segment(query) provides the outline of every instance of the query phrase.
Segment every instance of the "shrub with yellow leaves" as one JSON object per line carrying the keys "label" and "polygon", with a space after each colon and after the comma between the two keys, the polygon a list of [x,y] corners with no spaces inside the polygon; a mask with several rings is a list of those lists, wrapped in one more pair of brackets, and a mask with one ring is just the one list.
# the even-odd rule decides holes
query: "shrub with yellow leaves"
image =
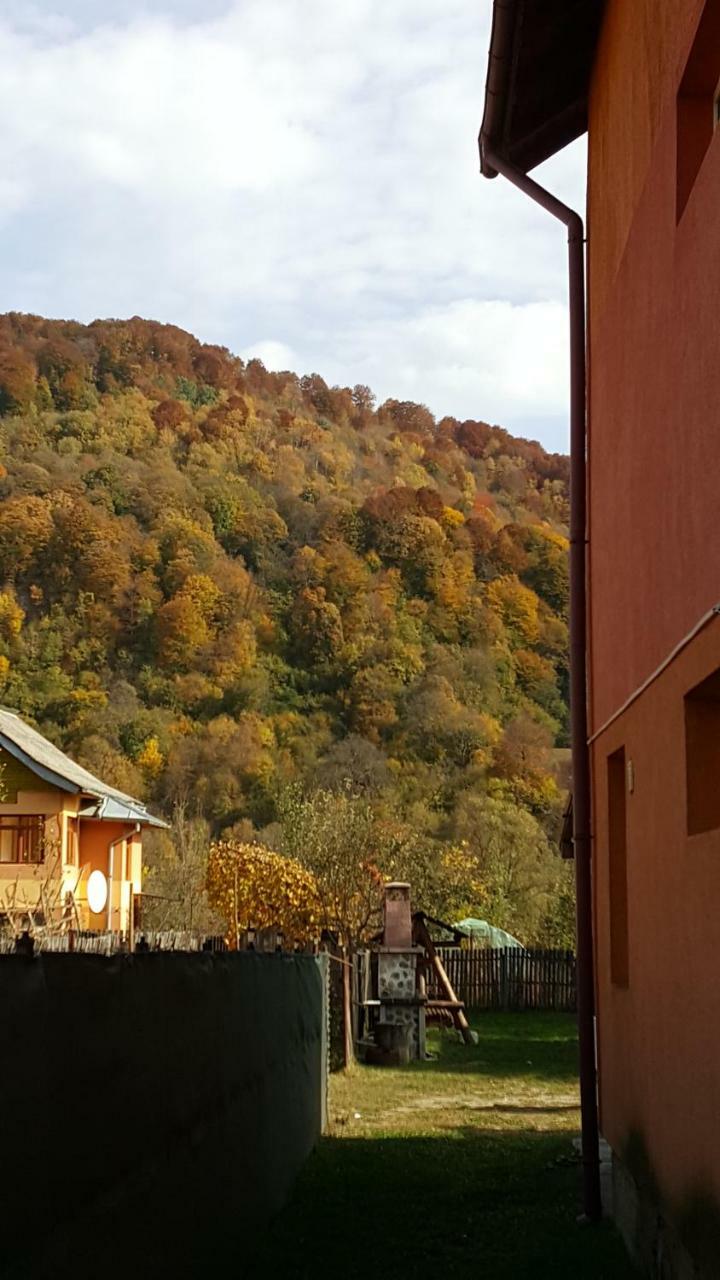
{"label": "shrub with yellow leaves", "polygon": [[207,874],[207,891],[209,904],[226,920],[229,944],[235,947],[238,932],[248,929],[277,928],[289,939],[303,942],[315,937],[319,931],[319,902],[315,877],[294,858],[283,856],[264,847],[235,840],[214,842],[210,849]]}
{"label": "shrub with yellow leaves", "polygon": [[165,757],[161,751],[157,737],[149,736],[135,758],[135,762],[142,771],[146,779],[152,783],[158,778],[165,766]]}
{"label": "shrub with yellow leaves", "polygon": [[0,594],[0,639],[7,641],[15,640],[20,635],[25,617],[25,613],[18,603],[13,592],[3,590]]}

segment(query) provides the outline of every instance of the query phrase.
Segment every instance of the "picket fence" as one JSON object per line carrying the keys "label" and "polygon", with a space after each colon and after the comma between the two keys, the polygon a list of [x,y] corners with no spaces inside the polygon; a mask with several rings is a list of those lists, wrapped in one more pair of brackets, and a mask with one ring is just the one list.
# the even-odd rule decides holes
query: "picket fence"
{"label": "picket fence", "polygon": [[[438,952],[455,992],[468,1009],[517,1011],[521,1010],[576,1011],[576,961],[573,951],[508,948],[499,949],[438,947]],[[430,969],[428,975],[428,997],[439,999],[442,994]]]}
{"label": "picket fence", "polygon": [[[75,953],[109,955],[127,952],[132,949],[137,952],[181,951],[186,952],[210,951],[215,952],[228,950],[228,940],[222,936],[204,934],[194,930],[148,930],[138,931],[131,946],[128,936],[115,932],[82,932],[71,930],[56,932],[40,928],[32,934],[32,950],[36,953]],[[252,949],[261,953],[287,951],[315,954],[318,948],[312,944],[302,948],[286,945],[283,933],[275,929],[239,931],[235,940],[238,951]],[[11,931],[0,929],[0,955],[24,950],[26,944]]]}

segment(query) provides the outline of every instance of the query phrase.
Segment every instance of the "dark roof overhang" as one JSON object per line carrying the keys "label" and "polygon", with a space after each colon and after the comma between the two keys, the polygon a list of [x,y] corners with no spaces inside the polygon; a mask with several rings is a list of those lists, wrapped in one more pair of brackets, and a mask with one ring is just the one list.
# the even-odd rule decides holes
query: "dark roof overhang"
{"label": "dark roof overhang", "polygon": [[525,173],[586,132],[589,81],[606,0],[494,0],[483,122],[480,134],[481,169],[485,177],[497,176],[486,155],[493,152]]}
{"label": "dark roof overhang", "polygon": [[76,794],[80,791],[79,787],[59,773],[36,760],[11,739],[4,734],[0,732],[0,748],[6,751],[20,763],[49,785],[72,794]]}

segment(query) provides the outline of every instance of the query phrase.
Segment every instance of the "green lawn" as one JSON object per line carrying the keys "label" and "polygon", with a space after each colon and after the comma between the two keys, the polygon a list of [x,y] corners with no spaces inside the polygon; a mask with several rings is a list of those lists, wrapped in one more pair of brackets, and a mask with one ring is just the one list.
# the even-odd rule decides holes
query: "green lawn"
{"label": "green lawn", "polygon": [[585,1228],[575,1223],[579,1208],[579,1169],[572,1143],[579,1124],[574,1020],[567,1016],[546,1014],[486,1014],[473,1020],[481,1039],[477,1047],[464,1047],[450,1031],[433,1031],[429,1037],[433,1060],[396,1071],[358,1066],[332,1080],[330,1129],[300,1177],[292,1202],[276,1220],[250,1265],[249,1276],[318,1277],[325,1273],[388,1280],[484,1274],[495,1280],[551,1277],[555,1280],[622,1280],[633,1275],[611,1224]]}

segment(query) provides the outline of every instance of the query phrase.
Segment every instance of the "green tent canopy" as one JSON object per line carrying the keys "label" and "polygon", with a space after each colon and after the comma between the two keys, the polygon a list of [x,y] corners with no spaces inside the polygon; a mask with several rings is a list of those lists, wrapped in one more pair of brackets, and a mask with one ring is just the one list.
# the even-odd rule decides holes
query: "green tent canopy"
{"label": "green tent canopy", "polygon": [[455,923],[453,927],[478,943],[490,948],[518,948],[523,949],[523,944],[517,939],[506,931],[490,924],[486,921],[470,917]]}

